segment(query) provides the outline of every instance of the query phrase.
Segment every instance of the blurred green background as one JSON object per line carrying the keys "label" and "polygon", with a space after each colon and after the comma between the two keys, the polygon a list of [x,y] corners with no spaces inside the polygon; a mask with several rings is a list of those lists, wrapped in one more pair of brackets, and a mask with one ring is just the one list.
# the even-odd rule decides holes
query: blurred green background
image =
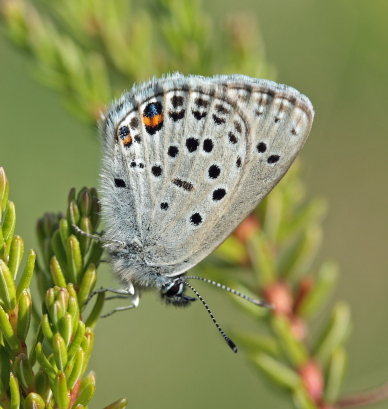
{"label": "blurred green background", "polygon": [[[388,2],[381,0],[326,0],[285,0],[259,1],[210,1],[204,5],[216,22],[221,22],[228,13],[243,12],[256,16],[266,48],[266,56],[277,72],[277,81],[297,88],[312,100],[317,115],[311,135],[301,155],[309,197],[322,196],[328,200],[329,212],[324,225],[325,238],[319,259],[334,258],[341,266],[341,279],[334,298],[346,300],[352,307],[354,329],[349,344],[349,369],[344,392],[358,391],[385,382],[388,374],[388,260],[386,256],[388,239],[388,191],[387,187],[388,155]],[[129,399],[129,408],[193,408],[201,407],[246,408],[289,407],[275,389],[270,388],[246,362],[243,354],[234,355],[227,348],[201,306],[197,304],[186,310],[166,309],[154,294],[148,294],[141,299],[140,308],[100,321],[96,330],[94,353],[89,368],[97,373],[97,392],[91,407],[100,407],[124,396]],[[38,248],[34,234],[35,222],[44,212],[62,210],[70,187],[96,186],[100,164],[100,148],[97,135],[64,109],[59,95],[35,82],[31,77],[31,59],[15,48],[2,36],[0,40],[0,110],[1,134],[0,165],[4,166],[11,185],[11,198],[16,205],[18,219],[16,232],[25,238],[26,248]],[[231,306],[228,296],[198,283],[199,289],[223,327],[254,329],[254,324]],[[115,285],[108,266],[104,266],[100,274],[100,284]]]}

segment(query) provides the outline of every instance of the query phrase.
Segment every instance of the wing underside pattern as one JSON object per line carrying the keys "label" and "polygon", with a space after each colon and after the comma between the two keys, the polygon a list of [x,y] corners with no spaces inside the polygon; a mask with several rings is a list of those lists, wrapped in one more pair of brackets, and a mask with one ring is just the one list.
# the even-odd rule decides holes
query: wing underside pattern
{"label": "wing underside pattern", "polygon": [[[173,266],[174,276],[196,264],[226,239],[229,235],[269,192],[289,168],[308,136],[313,118],[313,110],[309,99],[292,88],[264,80],[256,80],[243,76],[224,76],[209,78],[174,75],[163,80],[153,81],[124,95],[109,111],[102,126],[104,141],[104,168],[102,184],[104,215],[110,222],[109,237],[128,242],[136,237],[144,245],[146,263],[158,266]],[[111,180],[107,180],[107,175],[112,175]]]}

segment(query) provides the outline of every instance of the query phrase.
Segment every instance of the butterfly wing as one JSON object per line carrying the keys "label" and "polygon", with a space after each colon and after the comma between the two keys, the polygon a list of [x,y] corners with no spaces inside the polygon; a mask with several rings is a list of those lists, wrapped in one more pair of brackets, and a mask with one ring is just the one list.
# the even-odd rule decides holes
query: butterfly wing
{"label": "butterfly wing", "polygon": [[103,183],[103,207],[108,214],[110,237],[120,241],[139,240],[143,246],[146,264],[160,267],[170,276],[180,274],[199,262],[225,240],[228,236],[271,190],[286,172],[302,147],[310,131],[314,113],[309,99],[292,88],[269,81],[238,75],[208,78],[176,75],[160,80],[154,80],[125,95],[111,109],[104,123],[105,147],[104,163],[107,170],[103,175],[115,176]]}

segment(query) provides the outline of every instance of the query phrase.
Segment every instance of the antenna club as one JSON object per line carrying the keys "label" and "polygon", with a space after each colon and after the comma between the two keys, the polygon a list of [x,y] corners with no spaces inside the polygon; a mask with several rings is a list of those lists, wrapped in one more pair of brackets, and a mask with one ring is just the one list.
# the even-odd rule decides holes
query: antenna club
{"label": "antenna club", "polygon": [[238,349],[234,342],[229,338],[227,336],[225,339],[229,346],[235,354],[236,353],[238,352]]}

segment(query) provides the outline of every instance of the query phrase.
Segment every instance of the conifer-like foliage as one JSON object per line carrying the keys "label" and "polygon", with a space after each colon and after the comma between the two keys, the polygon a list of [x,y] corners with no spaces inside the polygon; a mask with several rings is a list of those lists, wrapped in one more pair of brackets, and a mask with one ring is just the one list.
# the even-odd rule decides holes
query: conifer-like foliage
{"label": "conifer-like foliage", "polygon": [[[0,0],[0,13],[5,33],[12,42],[29,53],[34,62],[35,76],[41,83],[59,91],[73,115],[93,125],[106,105],[134,83],[172,71],[204,75],[239,73],[257,77],[274,79],[274,70],[265,59],[263,46],[254,18],[236,13],[217,24],[197,0],[154,0],[133,4],[128,0],[56,0]],[[225,243],[196,268],[198,274],[210,277],[250,296],[262,298],[276,306],[274,310],[262,309],[233,297],[234,303],[257,323],[257,331],[248,334],[234,327],[233,337],[246,353],[250,362],[275,385],[288,392],[284,395],[298,409],[350,408],[375,402],[387,396],[386,387],[345,399],[340,398],[347,358],[345,345],[350,333],[351,322],[349,306],[343,302],[336,302],[323,328],[312,335],[310,325],[331,294],[338,278],[338,267],[332,260],[319,265],[314,261],[323,237],[321,223],[326,211],[325,201],[318,199],[307,201],[298,160],[281,182]],[[95,326],[104,302],[104,293],[95,298],[90,314],[85,317],[82,310],[97,281],[97,272],[102,252],[99,242],[78,234],[72,226],[76,223],[83,231],[94,234],[99,223],[99,204],[96,190],[83,188],[77,193],[71,189],[63,214],[46,214],[38,221],[37,230],[40,246],[38,260],[33,249],[24,257],[23,239],[17,235],[15,205],[8,200],[9,184],[4,170],[0,168],[0,403],[3,409],[58,408],[62,409],[87,407],[95,391],[94,372],[84,374],[92,351]],[[30,284],[33,275],[37,281],[41,299],[31,299]],[[108,408],[124,408],[128,401],[120,399]]]}

